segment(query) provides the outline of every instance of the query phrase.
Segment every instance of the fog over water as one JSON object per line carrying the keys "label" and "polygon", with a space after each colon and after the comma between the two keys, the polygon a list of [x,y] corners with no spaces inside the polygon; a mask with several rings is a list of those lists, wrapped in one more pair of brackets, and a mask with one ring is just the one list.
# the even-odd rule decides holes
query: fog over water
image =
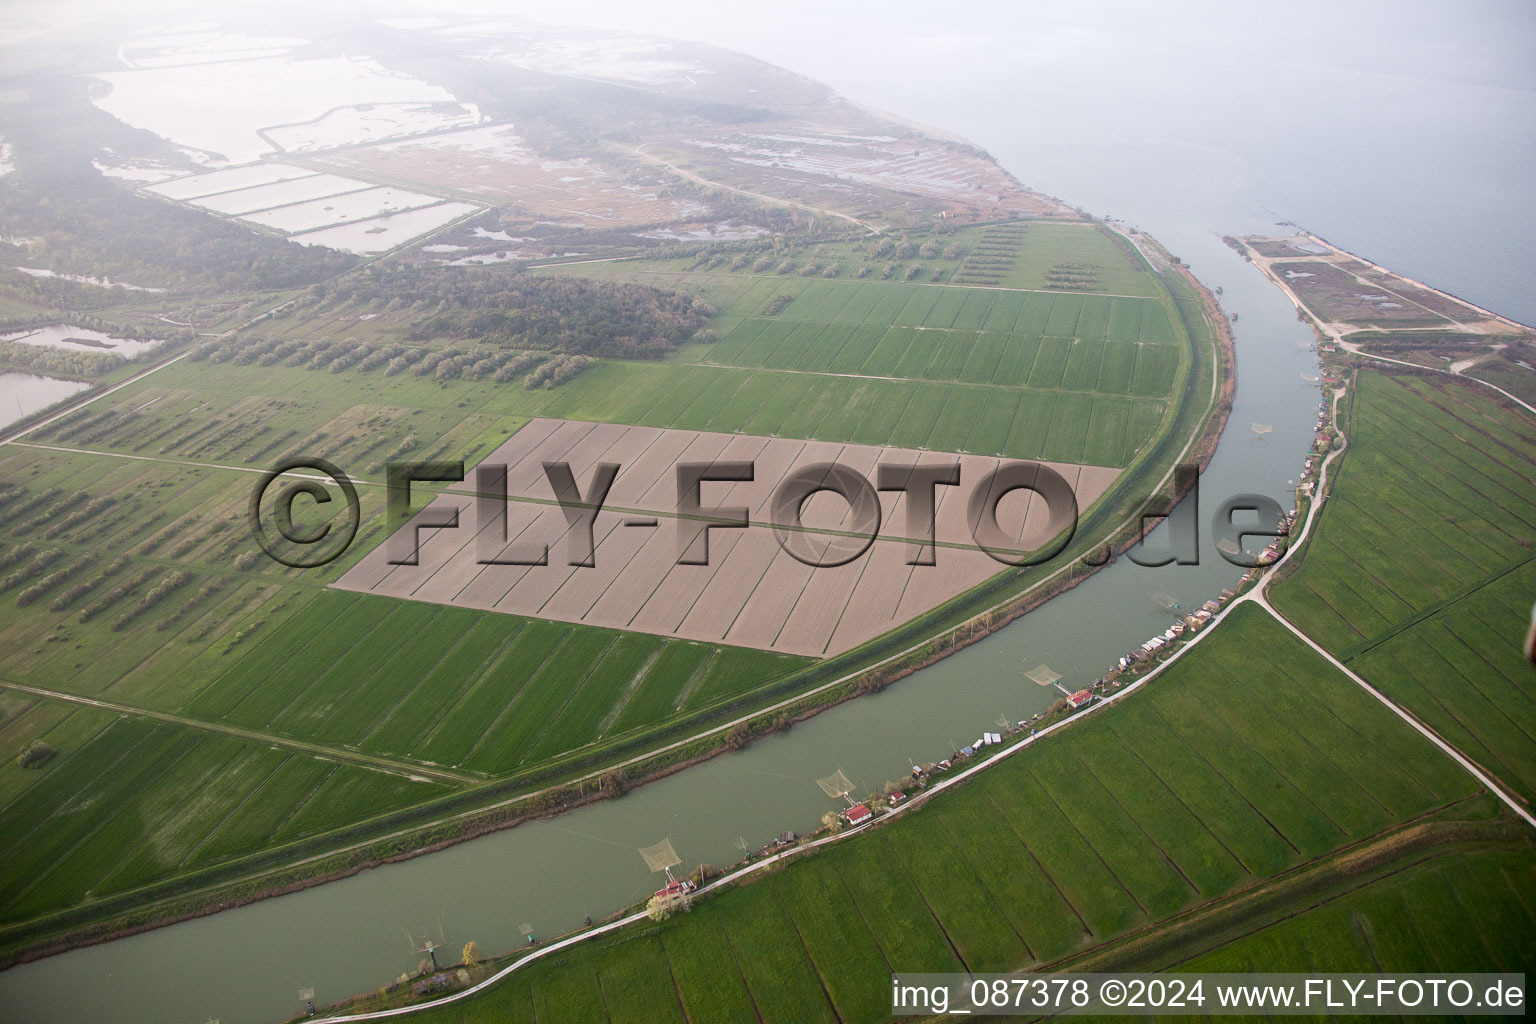
{"label": "fog over water", "polygon": [[[1026,185],[1151,231],[1243,316],[1238,329],[1240,391],[1228,435],[1202,485],[1209,505],[1240,489],[1286,496],[1308,439],[1318,392],[1299,380],[1313,360],[1287,300],[1219,241],[1219,235],[1273,230],[1290,220],[1378,262],[1517,319],[1536,324],[1531,272],[1536,265],[1536,132],[1536,8],[1528,4],[1292,4],[1242,12],[1223,4],[1163,4],[1154,11],[1098,5],[884,3],[841,8],[797,2],[729,11],[689,2],[660,9],[576,1],[555,9],[460,3],[461,9],[678,36],[738,49],[823,81],[854,100],[967,138],[988,150]],[[669,832],[686,860],[729,858],[738,832],[754,846],[782,827],[811,827],[827,804],[806,778],[841,766],[863,787],[900,773],[906,758],[932,759],[991,725],[1004,695],[1021,717],[1049,697],[1020,687],[1017,671],[1041,661],[1078,678],[1108,669],[1111,658],[1168,620],[1148,596],[1159,589],[1184,602],[1231,584],[1238,571],[1209,556],[1198,570],[1161,576],[1120,563],[1055,603],[877,697],[857,700],[773,738],[613,801],[309,891],[0,973],[0,1004],[26,1020],[263,1021],[293,1010],[296,989],[315,984],[323,1001],[377,985],[407,967],[399,928],[444,924],[449,946],[473,938],[489,951],[517,945],[517,923],[531,921],[541,937],[644,895],[649,879],[632,848]],[[1256,442],[1248,421],[1276,423],[1273,440]]]}
{"label": "fog over water", "polygon": [[560,19],[646,30],[740,49],[825,82],[856,101],[965,136],[992,153],[1023,182],[1095,213],[1135,218],[1127,189],[1141,166],[1171,213],[1181,193],[1191,220],[1210,216],[1209,188],[1180,189],[1166,180],[1169,165],[1200,164],[1235,207],[1262,208],[1378,262],[1527,323],[1536,323],[1536,291],[1528,285],[1536,259],[1536,129],[1536,5],[1519,2],[1458,4],[1302,2],[1251,7],[1231,3],[1101,4],[944,4],[895,2],[835,8],[809,3],[776,4],[768,19],[703,4],[672,4],[660,11],[578,1],[561,7]]}

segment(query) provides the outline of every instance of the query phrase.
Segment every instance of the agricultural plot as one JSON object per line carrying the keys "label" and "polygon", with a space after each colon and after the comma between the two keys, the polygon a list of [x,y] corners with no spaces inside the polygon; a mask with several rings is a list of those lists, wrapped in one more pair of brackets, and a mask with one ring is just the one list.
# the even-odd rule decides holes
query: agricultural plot
{"label": "agricultural plot", "polygon": [[[1059,959],[1210,901],[1244,898],[1278,871],[1314,860],[1430,812],[1455,815],[1478,789],[1471,778],[1253,606],[1240,610],[1150,689],[983,773],[922,811],[711,899],[661,925],[644,947],[664,957],[676,986],[644,995],[602,986],[610,1016],[683,1021],[709,1011],[767,1021],[884,1019],[889,1013],[888,978],[893,971],[1014,971]],[[559,961],[534,964],[469,1003],[423,1013],[423,1020],[493,1020],[532,1002],[557,1017],[596,997],[597,980],[627,961],[639,937],[623,934],[569,950]],[[1432,867],[1427,884],[1410,875],[1416,919],[1450,891]],[[1529,912],[1519,900],[1503,915],[1519,925],[1510,935],[1530,932]],[[1499,862],[1515,871],[1505,886],[1517,886],[1531,873],[1528,859]],[[1456,868],[1497,889],[1501,878],[1476,866]],[[687,961],[711,950],[707,973]],[[1304,722],[1302,729],[1273,730],[1276,720]],[[1282,957],[1273,964],[1308,965]]]}
{"label": "agricultural plot", "polygon": [[729,254],[630,261],[604,265],[545,266],[540,273],[581,273],[588,276],[679,275],[756,280],[767,286],[795,290],[807,284],[842,284],[846,295],[865,285],[865,295],[890,294],[904,289],[931,292],[933,282],[1001,297],[1003,306],[975,304],[962,315],[958,305],[951,311],[950,326],[963,315],[965,323],[987,322],[987,329],[1007,330],[1006,317],[1016,316],[1024,331],[1037,315],[1029,306],[1035,299],[1086,293],[1107,296],[1156,297],[1165,290],[1134,249],[1084,221],[1023,221],[966,228],[943,234],[912,233],[907,239],[912,249],[902,256],[881,247],[881,241],[822,242],[810,248],[771,252],[765,264],[752,252],[745,261],[733,262]]}
{"label": "agricultural plot", "polygon": [[[860,561],[815,572],[781,557],[770,529],[715,533],[718,564],[676,574],[674,543],[639,544],[677,525],[652,496],[634,507],[656,511],[664,529],[619,528],[607,513],[597,526],[599,568],[467,590],[472,600],[395,601],[326,589],[384,539],[379,480],[390,458],[484,460],[531,420],[574,420],[618,444],[627,424],[647,427],[626,441],[635,457],[677,439],[758,457],[768,487],[801,458],[837,459],[867,472],[888,448],[921,460],[962,452],[967,479],[1007,456],[1061,463],[1085,507],[1141,455],[1174,404],[1168,395],[1134,395],[1136,359],[1113,391],[1099,391],[1087,364],[1073,372],[1075,389],[1029,387],[1057,293],[934,287],[927,274],[909,281],[699,272],[632,265],[624,272],[698,292],[717,306],[724,342],[688,345],[666,362],[603,361],[559,388],[385,373],[380,362],[257,364],[258,352],[178,362],[55,423],[8,452],[0,544],[0,640],[9,655],[0,685],[0,737],[15,748],[40,738],[60,751],[47,768],[0,780],[0,832],[24,836],[37,825],[23,801],[43,801],[55,773],[107,749],[99,739],[149,729],[117,765],[138,800],[125,811],[104,793],[35,888],[5,894],[7,920],[31,919],[93,896],[166,884],[278,846],[316,853],[381,813],[415,807],[504,776],[535,776],[568,759],[598,763],[609,748],[646,742],[677,720],[708,722],[826,654],[849,650],[1001,570],[967,536],[958,502],[941,515],[941,559],[966,563],[936,587],[913,579],[900,509],[886,496],[886,534]],[[358,539],[344,559],[309,574],[251,560],[243,516],[254,474],[293,454],[326,457],[358,481],[363,513]],[[267,164],[164,182],[164,197],[246,213],[274,200],[330,204],[339,181],[287,165]],[[408,312],[345,306],[312,320],[273,318],[258,336],[443,349],[447,340],[414,338]],[[1179,343],[1142,342],[1142,322],[1156,323],[1162,298],[1078,295],[1078,322],[1104,346],[1120,303],[1158,308],[1130,319],[1121,343],[1135,352],[1162,346],[1182,367]],[[110,701],[121,713],[72,708],[64,695]],[[774,318],[760,312],[789,289],[796,298]],[[604,448],[579,452],[583,484]],[[1022,532],[1029,521],[1022,501],[1003,516]],[[702,362],[732,345],[742,365]],[[837,523],[837,509],[813,536],[825,543]],[[225,823],[212,820],[214,806],[241,809]],[[1040,322],[1023,336],[1014,324],[1032,315]],[[344,229],[387,242],[363,223]],[[447,534],[427,538],[430,561]]]}
{"label": "agricultural plot", "polygon": [[1351,446],[1315,537],[1309,544],[1301,570],[1275,590],[1274,602],[1287,617],[1472,758],[1515,793],[1536,797],[1536,732],[1529,725],[1536,702],[1536,685],[1520,653],[1536,576],[1531,545],[1536,536],[1536,497],[1529,483],[1536,474],[1536,425],[1527,417],[1515,417],[1470,387],[1375,373],[1361,373],[1352,414]]}
{"label": "agricultural plot", "polygon": [[[183,362],[157,374],[153,382],[131,388],[69,416],[35,435],[39,441],[65,448],[113,452],[145,458],[266,468],[291,455],[321,455],[356,477],[378,477],[386,457],[461,457],[473,463],[501,442],[522,419],[464,408],[460,394],[407,374],[363,378],[277,366],[262,368],[263,387],[253,390],[244,367]],[[481,406],[491,386],[477,394]]]}
{"label": "agricultural plot", "polygon": [[[969,495],[1000,463],[994,458],[731,434],[535,419],[485,460],[506,467],[509,502],[504,527],[480,521],[469,482],[456,485],[420,513],[425,516],[456,508],[463,529],[422,532],[417,565],[390,564],[401,559],[388,544],[373,550],[336,582],[342,589],[818,657],[849,651],[977,585],[1005,567],[978,546],[968,507]],[[808,467],[833,463],[874,480],[879,464],[954,464],[960,465],[960,487],[939,490],[934,565],[909,566],[911,546],[902,492],[885,491],[878,539],[840,564],[813,568],[783,548],[773,534],[780,525],[811,531],[812,559],[821,560],[838,532],[854,529],[846,501],[820,493],[805,504],[800,524],[785,522],[769,504],[778,482]],[[707,502],[743,507],[754,527],[711,532],[708,564],[679,564],[678,553],[700,533],[696,520],[678,517],[676,465],[721,462],[751,462],[755,476],[751,482],[714,484]],[[592,566],[572,567],[566,552],[569,528],[542,466],[564,460],[581,487],[600,462],[621,467],[593,528]],[[1040,549],[1055,533],[1045,502],[1022,490],[999,504],[998,523],[1009,545],[1023,551]],[[1000,448],[1013,425],[1014,405],[993,392],[962,422],[974,444]],[[1111,468],[1052,463],[1086,510],[1119,474]],[[1092,403],[1061,410],[1058,444],[1081,447]],[[546,548],[547,565],[514,565],[511,544]],[[953,401],[946,404],[935,429],[958,434],[962,427],[945,423]],[[640,513],[648,526],[630,527],[631,514]],[[839,415],[836,404],[821,415]]]}
{"label": "agricultural plot", "polygon": [[483,208],[463,201],[443,201],[443,197],[287,164],[262,163],[180,177],[145,187],[147,192],[256,225],[292,234],[301,244],[320,245],[361,254],[384,252]]}
{"label": "agricultural plot", "polygon": [[[1128,465],[1158,428],[1188,361],[1184,331],[1176,326],[1160,288],[1107,295],[871,280],[843,273],[831,280],[727,270],[709,262],[650,260],[599,265],[591,273],[703,292],[719,305],[720,341],[686,348],[677,361],[697,363],[663,398],[645,407],[637,396],[623,415],[636,423],[968,452],[1108,465]],[[1029,225],[1048,245],[1105,246],[1122,262],[1125,255],[1099,234],[1069,225]],[[843,244],[817,250],[822,259],[842,265],[863,259],[860,247]],[[598,405],[566,405],[560,414],[576,418],[617,419]],[[984,231],[961,231],[955,244],[984,247]],[[793,299],[771,316],[763,314],[774,295]],[[857,388],[822,375],[862,378]],[[553,265],[540,273],[567,273]]]}
{"label": "agricultural plot", "polygon": [[[702,269],[682,261],[605,264],[595,272],[704,292],[718,303],[724,335],[715,345],[692,346],[678,358],[720,368],[691,370],[655,404],[626,403],[625,419],[641,424],[763,434],[1119,466],[1131,463],[1162,420],[1187,358],[1163,299],[1135,289],[1127,296],[940,286],[849,278],[801,280],[774,275],[737,275],[708,264]],[[1102,243],[1123,258],[1102,236],[1066,225],[1030,225],[1052,244]],[[821,257],[841,265],[862,259],[858,246],[827,246]],[[594,419],[619,418],[598,405],[565,405],[562,415]],[[794,300],[770,317],[762,312],[774,295],[792,295]],[[962,232],[956,244],[984,246],[986,232]],[[858,387],[822,375],[862,378]]]}
{"label": "agricultural plot", "polygon": [[189,199],[188,203],[214,212],[229,215],[243,215],[297,203],[301,203],[373,188],[372,183],[330,174],[312,174],[304,177],[290,179]]}
{"label": "agricultural plot", "polygon": [[1293,964],[1298,971],[1325,962],[1331,969],[1372,972],[1387,967],[1392,971],[1438,973],[1473,970],[1519,972],[1528,966],[1528,952],[1536,942],[1536,916],[1526,898],[1536,884],[1536,862],[1525,852],[1475,851],[1440,856],[1384,879],[1375,880],[1292,919],[1271,926],[1178,965],[1180,970],[1237,973],[1273,971]]}
{"label": "agricultural plot", "polygon": [[215,195],[313,176],[315,172],[307,168],[295,165],[272,162],[266,162],[183,176],[146,186],[144,190],[170,199],[188,202]]}
{"label": "agricultural plot", "polygon": [[[274,365],[260,368],[261,385],[253,387],[248,366],[181,362],[36,436],[50,445],[265,469],[287,454],[321,455],[356,477],[379,479],[385,457],[462,458],[471,466],[494,448],[523,418],[541,416],[982,454],[1125,468],[1143,451],[1167,413],[1167,400],[1118,395],[1081,395],[1096,409],[1087,443],[1055,444],[1044,430],[1011,429],[1002,447],[972,447],[970,437],[992,388],[959,383],[851,378],[821,374],[666,363],[602,362],[567,384],[550,391],[464,380],[441,384],[406,373],[386,377],[382,370],[333,373]],[[992,401],[1016,403],[1015,428],[1043,403],[1054,403],[1055,393],[1013,388]],[[856,326],[838,353],[878,345],[886,330]],[[952,395],[956,399],[942,424],[938,414]],[[1095,452],[1093,460],[1081,458],[1082,448]]]}
{"label": "agricultural plot", "polygon": [[449,791],[444,783],[381,772],[185,727],[40,700],[8,728],[12,736],[29,725],[61,752],[21,793],[6,792],[0,814],[6,863],[13,868],[0,883],[0,921],[13,922],[93,897],[105,897],[192,866],[214,862],[316,834],[387,807],[402,807]]}
{"label": "agricultural plot", "polygon": [[[622,737],[731,700],[803,664],[786,656],[332,592],[262,559],[246,567],[235,558],[251,546],[243,520],[249,474],[178,463],[17,448],[8,457],[0,551],[0,637],[8,656],[0,687],[0,742],[13,753],[38,740],[59,752],[42,770],[0,772],[0,833],[12,838],[57,833],[61,847],[32,841],[48,863],[1,894],[0,921],[13,922],[75,904],[87,891],[101,897],[289,843],[321,843],[335,829],[429,800],[486,776],[538,767],[573,750]],[[96,710],[12,687],[12,683],[112,702],[124,711]],[[377,539],[379,490],[364,486],[364,545]],[[566,662],[561,652],[596,652],[578,678],[537,670]],[[471,763],[473,775],[446,778],[429,764]],[[133,714],[139,707],[175,719],[159,723]]]}
{"label": "agricultural plot", "polygon": [[[499,774],[565,752],[610,735],[622,718],[625,729],[654,725],[680,710],[691,710],[745,692],[797,664],[783,657],[430,605],[331,592],[320,596],[187,701],[185,713],[211,721],[229,722],[269,733]],[[691,670],[682,680],[671,674],[683,665]]]}
{"label": "agricultural plot", "polygon": [[246,214],[243,218],[253,223],[292,233],[314,230],[345,222],[356,222],[383,215],[430,205],[439,201],[439,197],[386,186],[378,186],[342,194],[298,202]]}

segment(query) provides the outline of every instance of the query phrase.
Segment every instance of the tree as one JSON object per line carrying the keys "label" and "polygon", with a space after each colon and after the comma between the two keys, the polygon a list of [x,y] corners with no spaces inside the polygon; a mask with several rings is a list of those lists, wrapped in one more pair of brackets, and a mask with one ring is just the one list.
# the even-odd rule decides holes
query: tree
{"label": "tree", "polygon": [[647,902],[646,912],[649,919],[658,923],[664,921],[676,913],[690,911],[692,903],[692,896],[687,893],[670,897],[654,896]]}
{"label": "tree", "polygon": [[462,952],[462,962],[467,966],[472,967],[477,965],[483,958],[482,952],[475,941],[471,940],[464,945]]}
{"label": "tree", "polygon": [[58,754],[56,749],[44,741],[34,740],[27,745],[21,752],[17,760],[18,765],[24,769],[40,768]]}
{"label": "tree", "polygon": [[604,797],[613,798],[623,795],[628,784],[623,769],[615,769],[602,775],[598,781],[598,790]]}

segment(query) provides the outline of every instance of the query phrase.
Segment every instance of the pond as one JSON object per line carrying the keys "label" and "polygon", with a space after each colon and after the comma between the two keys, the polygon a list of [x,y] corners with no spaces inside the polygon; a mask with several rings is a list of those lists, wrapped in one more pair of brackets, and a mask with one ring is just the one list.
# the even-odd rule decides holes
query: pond
{"label": "pond", "polygon": [[145,354],[164,343],[163,339],[138,340],[117,338],[100,331],[61,323],[0,335],[0,340],[78,351],[110,353],[133,359]]}
{"label": "pond", "polygon": [[89,388],[89,384],[79,381],[61,379],[25,372],[0,372],[0,428],[4,428],[30,415]]}

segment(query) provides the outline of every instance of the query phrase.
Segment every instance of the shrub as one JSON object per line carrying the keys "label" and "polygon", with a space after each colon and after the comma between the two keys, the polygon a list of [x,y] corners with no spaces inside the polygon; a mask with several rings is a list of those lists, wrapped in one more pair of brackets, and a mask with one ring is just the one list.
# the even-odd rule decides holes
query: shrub
{"label": "shrub", "polygon": [[794,296],[787,294],[780,294],[769,301],[763,309],[763,315],[769,316],[773,316],[779,313],[793,301]]}
{"label": "shrub", "polygon": [[24,769],[34,769],[42,767],[57,755],[57,750],[47,743],[41,740],[33,740],[21,751],[17,759],[18,766]]}
{"label": "shrub", "polygon": [[525,387],[531,390],[539,387],[552,388],[567,382],[584,370],[597,363],[595,359],[584,356],[561,355],[540,366],[525,378]]}

